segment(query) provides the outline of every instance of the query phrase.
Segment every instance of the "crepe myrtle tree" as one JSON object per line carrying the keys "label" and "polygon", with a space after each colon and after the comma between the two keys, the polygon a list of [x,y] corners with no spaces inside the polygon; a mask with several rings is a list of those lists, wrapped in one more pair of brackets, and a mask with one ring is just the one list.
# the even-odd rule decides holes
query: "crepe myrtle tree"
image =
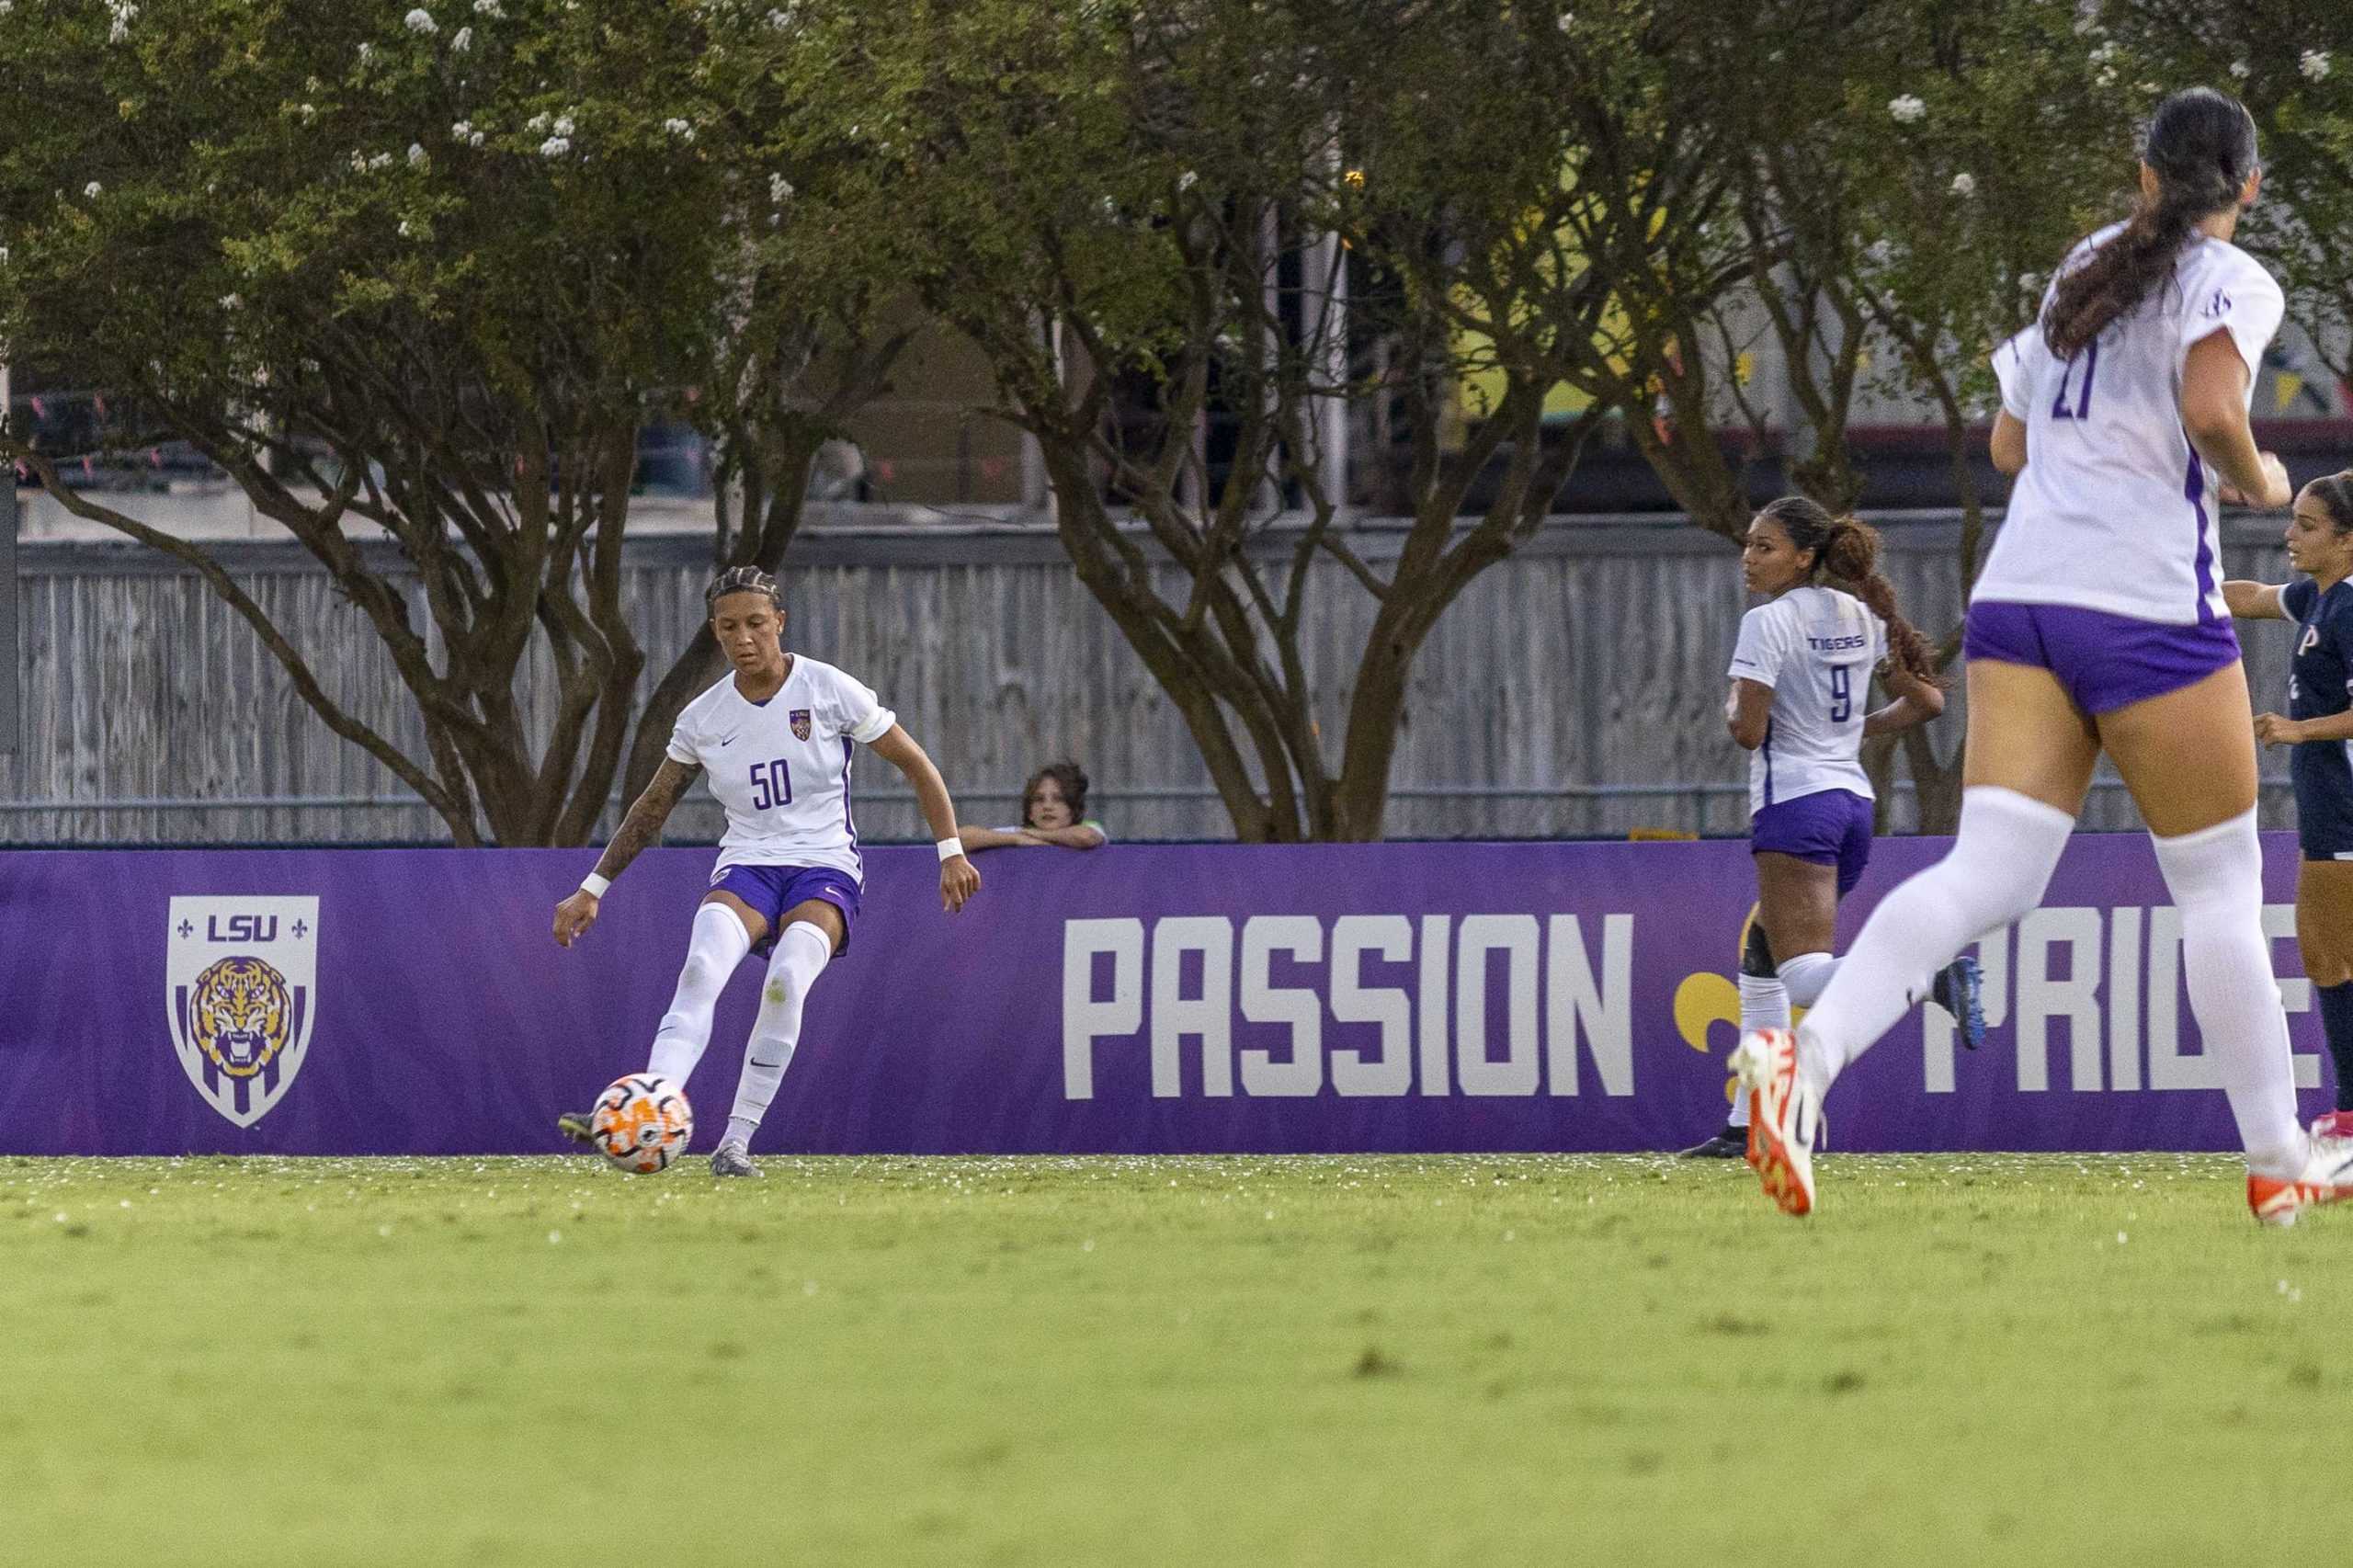
{"label": "crepe myrtle tree", "polygon": [[2256,123],[2264,173],[2263,198],[2242,222],[2235,240],[2263,261],[2283,286],[2290,313],[2330,372],[2342,381],[2353,377],[2353,28],[2340,10],[2262,0],[2110,0],[2094,14],[2094,23],[2169,88],[2206,84],[2245,101]]}
{"label": "crepe myrtle tree", "polygon": [[[116,447],[185,440],[319,561],[390,659],[422,722],[415,752],[325,690],[303,651],[355,628],[278,625],[210,552],[85,491],[30,430],[6,432],[7,447],[64,507],[188,562],[253,627],[309,708],[430,803],[459,843],[575,844],[592,834],[627,752],[645,658],[625,615],[620,566],[639,430],[649,419],[687,415],[730,437],[739,510],[717,541],[722,558],[775,561],[792,520],[792,419],[824,419],[871,381],[853,367],[800,397],[834,290],[792,283],[757,71],[724,67],[785,47],[763,14],[691,6],[460,0],[284,11],[218,0],[18,4],[0,17],[0,103],[25,131],[0,148],[0,353],[17,363],[60,368],[114,394]],[[553,672],[553,702],[535,710],[522,678],[535,654]],[[644,724],[664,729],[682,697],[665,682]],[[396,562],[365,545],[378,532],[396,546]]]}
{"label": "crepe myrtle tree", "polygon": [[[1378,839],[1418,649],[1468,585],[1539,526],[1574,458],[1576,438],[1549,438],[1541,424],[1551,376],[1508,334],[1467,349],[1456,318],[1446,192],[1483,174],[1437,155],[1404,122],[1434,116],[1427,92],[1391,91],[1374,78],[1383,40],[1392,81],[1439,85],[1450,114],[1483,115],[1476,51],[1443,49],[1446,30],[1423,8],[1236,0],[1060,8],[987,0],[907,11],[887,28],[865,24],[857,6],[804,6],[803,25],[836,28],[842,108],[805,103],[812,123],[835,127],[852,118],[904,158],[904,177],[879,198],[913,209],[920,238],[907,262],[927,306],[979,344],[995,372],[998,415],[1035,436],[1052,488],[1057,529],[1074,567],[1181,715],[1243,840]],[[1407,516],[1377,534],[1357,526],[1332,415],[1358,422],[1376,398],[1408,435]],[[1370,599],[1368,632],[1319,668],[1313,631],[1334,619],[1336,595]],[[1502,390],[1451,427],[1463,373],[1491,364]]]}
{"label": "crepe myrtle tree", "polygon": [[[1817,373],[1850,347],[1861,349],[1853,369],[1871,388],[1927,405],[1942,431],[1960,526],[1954,566],[1964,598],[1981,563],[1986,512],[1977,460],[1998,393],[1991,358],[2001,343],[2035,322],[2051,270],[2078,239],[2120,213],[2131,186],[2133,132],[2163,93],[2114,39],[2083,14],[2029,0],[1935,0],[1881,11],[1848,28],[1834,102],[1790,121],[1798,132],[1762,142],[1772,182],[1760,198],[1766,211],[1789,214],[1778,241],[1849,336],[1810,359]],[[1883,783],[1899,750],[1916,785],[1922,829],[1947,832],[1958,819],[1961,759],[1956,733],[1940,759],[1937,733],[1925,725],[1873,744],[1865,761]],[[1847,447],[1847,400],[1836,405],[1841,419],[1816,431],[1816,449]],[[1959,625],[1942,628],[1938,656],[1949,667],[1959,656]],[[1817,461],[1816,472],[1855,473],[1851,460]],[[1807,215],[1831,210],[1839,222],[1824,225]]]}

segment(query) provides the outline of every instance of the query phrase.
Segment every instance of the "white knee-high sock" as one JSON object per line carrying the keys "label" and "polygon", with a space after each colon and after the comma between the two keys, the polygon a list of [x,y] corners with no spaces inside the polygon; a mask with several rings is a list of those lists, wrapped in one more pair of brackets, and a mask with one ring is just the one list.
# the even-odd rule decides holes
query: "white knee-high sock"
{"label": "white knee-high sock", "polygon": [[1827,952],[1816,951],[1797,955],[1779,964],[1778,971],[1791,1006],[1811,1008],[1818,1002],[1836,969],[1839,960]]}
{"label": "white knee-high sock", "polygon": [[722,903],[704,903],[699,907],[692,927],[688,952],[669,1009],[659,1024],[649,1057],[647,1071],[684,1085],[708,1045],[716,1002],[729,978],[751,948],[751,940],[739,915]]}
{"label": "white knee-high sock", "polygon": [[1876,1040],[1927,993],[1934,974],[1972,940],[2031,911],[2038,904],[2075,824],[2071,814],[2006,788],[1979,786],[1965,790],[1956,845],[1945,858],[1900,885],[1880,903],[1799,1030],[1801,1074],[1816,1093],[1825,1092],[1839,1072]]}
{"label": "white knee-high sock", "polygon": [[808,922],[794,922],[783,932],[771,957],[761,1005],[749,1041],[728,1126],[727,1142],[747,1145],[775,1095],[797,1046],[806,995],[831,956],[831,941],[824,932]]}
{"label": "white knee-high sock", "polygon": [[2153,841],[2161,870],[2181,916],[2183,964],[2191,1007],[2208,1052],[2215,1057],[2251,1168],[2272,1176],[2291,1174],[2302,1165],[2305,1142],[2297,1117],[2290,1043],[2268,943],[2262,930],[2261,858],[2254,811],[2197,833]]}
{"label": "white knee-high sock", "polygon": [[[1790,1025],[1790,998],[1780,978],[1741,973],[1737,978],[1740,1006],[1740,1028],[1743,1035],[1765,1028],[1787,1028]],[[1735,1085],[1727,1124],[1733,1127],[1745,1127],[1749,1121],[1750,1097],[1745,1088]]]}

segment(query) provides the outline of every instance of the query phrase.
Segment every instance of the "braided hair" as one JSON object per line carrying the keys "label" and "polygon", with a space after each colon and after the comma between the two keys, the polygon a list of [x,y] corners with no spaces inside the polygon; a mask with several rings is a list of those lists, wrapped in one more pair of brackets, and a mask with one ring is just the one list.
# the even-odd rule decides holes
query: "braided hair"
{"label": "braided hair", "polygon": [[1934,654],[1924,636],[1901,615],[1893,585],[1878,567],[1881,540],[1877,531],[1851,516],[1835,515],[1808,496],[1789,494],[1768,504],[1757,515],[1780,526],[1797,550],[1813,554],[1811,576],[1850,593],[1880,618],[1886,627],[1892,661],[1917,679],[1938,687],[1943,685]]}
{"label": "braided hair", "polygon": [[2131,312],[2173,271],[2182,247],[2200,221],[2236,203],[2246,180],[2258,167],[2256,124],[2242,102],[2214,89],[2200,87],[2177,92],[2161,102],[2144,131],[2141,158],[2157,177],[2154,198],[2142,197],[2125,227],[2062,275],[2040,321],[2046,344],[2057,358],[2068,359],[2114,321]]}
{"label": "braided hair", "polygon": [[780,585],[774,575],[756,566],[745,565],[726,569],[719,574],[707,587],[705,595],[707,608],[715,610],[717,599],[730,594],[748,592],[764,594],[780,612],[784,607]]}

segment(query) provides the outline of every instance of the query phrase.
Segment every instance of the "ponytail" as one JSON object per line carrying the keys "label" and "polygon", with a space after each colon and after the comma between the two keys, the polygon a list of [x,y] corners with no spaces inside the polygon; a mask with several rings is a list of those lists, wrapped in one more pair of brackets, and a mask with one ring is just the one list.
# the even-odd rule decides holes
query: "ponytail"
{"label": "ponytail", "polygon": [[2182,248],[2200,221],[2234,204],[2246,179],[2257,167],[2256,128],[2246,109],[2236,99],[2205,87],[2175,93],[2157,108],[2144,134],[2142,160],[2156,176],[2156,195],[2140,199],[2125,227],[2062,275],[2040,321],[2046,344],[2054,357],[2065,360],[2097,338],[2109,324],[2136,309],[2174,269]]}
{"label": "ponytail", "polygon": [[1891,661],[1915,678],[1938,687],[1946,685],[1927,639],[1901,613],[1893,585],[1879,568],[1881,540],[1878,531],[1849,515],[1835,516],[1808,497],[1791,494],[1768,503],[1758,515],[1781,526],[1795,548],[1813,553],[1813,574],[1859,599],[1881,619],[1886,628]]}

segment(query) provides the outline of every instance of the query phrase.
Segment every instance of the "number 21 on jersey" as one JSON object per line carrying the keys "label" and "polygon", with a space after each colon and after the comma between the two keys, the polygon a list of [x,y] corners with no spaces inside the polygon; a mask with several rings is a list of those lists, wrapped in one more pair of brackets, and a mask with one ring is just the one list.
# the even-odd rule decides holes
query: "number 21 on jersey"
{"label": "number 21 on jersey", "polygon": [[2069,383],[2075,371],[2077,360],[2073,358],[2063,363],[2061,381],[2051,411],[2053,420],[2083,420],[2087,419],[2098,355],[2098,345],[2096,339],[2085,345],[2081,356],[2082,378],[2079,393],[2071,413],[2068,404]]}
{"label": "number 21 on jersey", "polygon": [[788,763],[785,759],[779,758],[767,763],[753,765],[749,774],[754,791],[753,809],[762,811],[792,803],[792,792]]}

